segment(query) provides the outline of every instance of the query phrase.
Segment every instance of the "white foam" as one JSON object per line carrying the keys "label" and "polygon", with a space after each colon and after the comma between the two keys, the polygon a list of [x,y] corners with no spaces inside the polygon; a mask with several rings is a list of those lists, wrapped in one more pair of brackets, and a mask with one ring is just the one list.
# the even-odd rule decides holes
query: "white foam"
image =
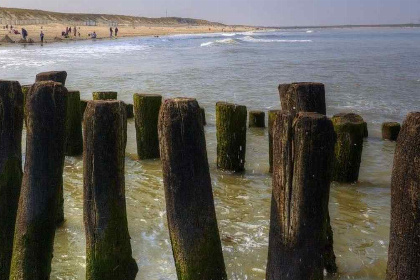
{"label": "white foam", "polygon": [[201,47],[206,47],[216,44],[235,44],[239,42],[237,40],[228,38],[229,39],[225,39],[219,40],[203,43],[202,42]]}
{"label": "white foam", "polygon": [[240,39],[241,40],[246,42],[261,43],[301,43],[305,43],[312,42],[312,40],[297,40],[279,39],[258,39],[251,36],[247,36]]}
{"label": "white foam", "polygon": [[313,31],[311,30],[307,30],[306,33],[313,33]]}

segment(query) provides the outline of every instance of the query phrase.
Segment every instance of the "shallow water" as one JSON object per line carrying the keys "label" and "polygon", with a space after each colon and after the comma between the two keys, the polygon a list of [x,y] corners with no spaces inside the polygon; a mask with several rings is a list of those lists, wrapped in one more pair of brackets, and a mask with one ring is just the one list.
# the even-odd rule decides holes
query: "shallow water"
{"label": "shallow water", "polygon": [[[261,33],[192,35],[180,35],[157,38],[122,39],[110,41],[64,43],[40,46],[12,46],[0,48],[0,79],[18,80],[23,84],[32,83],[37,72],[62,69],[68,72],[67,88],[80,90],[83,98],[89,99],[94,90],[118,90],[120,99],[130,103],[134,92],[159,93],[166,98],[178,96],[195,97],[206,110],[208,125],[205,130],[217,214],[229,279],[265,279],[271,187],[271,177],[268,173],[268,135],[266,129],[249,129],[247,135],[247,171],[240,176],[216,170],[215,163],[216,150],[214,105],[218,101],[229,101],[249,106],[247,110],[256,109],[270,110],[280,107],[277,89],[279,83],[295,81],[318,81],[326,84],[328,115],[348,111],[360,113],[368,123],[370,136],[365,142],[359,183],[351,185],[332,183],[330,206],[339,274],[329,279],[384,279],[389,235],[390,180],[395,143],[380,140],[380,124],[385,121],[402,121],[408,112],[420,109],[420,29],[379,29],[349,29],[301,30]],[[167,227],[160,161],[137,161],[136,156],[134,122],[130,120],[128,126],[128,139],[126,163],[127,210],[134,257],[139,265],[138,279],[176,279]],[[66,158],[64,179],[65,183],[65,207],[66,223],[57,231],[51,279],[85,279],[85,243],[82,216],[82,158]]]}

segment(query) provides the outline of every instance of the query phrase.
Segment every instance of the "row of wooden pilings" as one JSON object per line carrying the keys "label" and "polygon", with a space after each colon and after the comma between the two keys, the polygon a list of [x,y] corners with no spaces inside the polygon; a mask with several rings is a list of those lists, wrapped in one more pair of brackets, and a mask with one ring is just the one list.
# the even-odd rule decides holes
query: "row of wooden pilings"
{"label": "row of wooden pilings", "polygon": [[[116,93],[94,93],[94,99],[108,99],[88,102],[84,114],[83,126],[84,136],[82,141],[80,94],[65,89],[66,72],[50,72],[37,75],[36,82],[24,95],[18,82],[0,81],[0,280],[37,279],[49,279],[56,226],[64,220],[62,202],[64,156],[83,153],[84,219],[86,238],[86,279],[135,279],[138,269],[132,254],[127,223],[125,198],[124,161],[127,136],[127,107],[123,102],[109,99],[116,99]],[[311,83],[280,85],[279,89],[283,111],[269,112],[270,139],[273,179],[268,258],[266,279],[323,279],[324,271],[336,272],[336,267],[328,208],[330,181],[354,182],[358,177],[363,139],[367,134],[366,124],[360,116],[353,114],[339,114],[330,119],[326,117],[325,90],[323,84]],[[203,124],[203,112],[194,98],[176,98],[163,101],[161,96],[134,95],[134,107],[139,159],[161,157],[168,224],[178,279],[198,280],[227,279],[214,204]],[[396,148],[392,178],[392,199],[391,230],[387,279],[420,280],[420,113],[411,113],[407,117],[401,129]],[[244,169],[246,142],[246,107],[227,103],[218,103],[216,107],[217,145],[217,167],[240,172]],[[26,160],[23,173],[21,145],[23,118],[27,128]],[[249,124],[261,123],[261,113],[252,113]]]}

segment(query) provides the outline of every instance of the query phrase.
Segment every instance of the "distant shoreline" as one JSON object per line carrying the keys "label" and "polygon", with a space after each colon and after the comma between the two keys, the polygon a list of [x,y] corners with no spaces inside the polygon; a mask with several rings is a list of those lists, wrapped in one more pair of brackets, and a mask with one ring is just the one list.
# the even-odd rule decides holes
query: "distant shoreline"
{"label": "distant shoreline", "polygon": [[338,25],[316,26],[296,26],[274,27],[263,27],[269,29],[274,29],[278,30],[283,29],[328,29],[335,28],[339,29],[340,28],[344,29],[349,28],[349,29],[354,28],[420,28],[420,24],[380,24],[376,25]]}

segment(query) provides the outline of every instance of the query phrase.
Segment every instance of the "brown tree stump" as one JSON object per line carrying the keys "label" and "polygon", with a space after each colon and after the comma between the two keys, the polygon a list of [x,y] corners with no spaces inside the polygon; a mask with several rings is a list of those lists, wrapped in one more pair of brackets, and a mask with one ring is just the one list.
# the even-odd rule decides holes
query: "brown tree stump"
{"label": "brown tree stump", "polygon": [[261,111],[250,111],[249,114],[249,127],[253,127],[264,128],[265,126],[265,112]]}
{"label": "brown tree stump", "polygon": [[125,196],[125,182],[124,171],[127,134],[126,107],[122,101],[89,101],[86,110],[83,124],[85,133],[84,142],[84,221],[86,237],[86,280],[134,280],[138,271],[138,267],[132,256],[127,220]]}
{"label": "brown tree stump", "polygon": [[22,179],[22,155],[21,148],[23,120],[23,96],[20,84],[16,81],[6,81],[0,80],[0,176],[0,280],[9,280],[10,265],[12,256],[14,231]]}
{"label": "brown tree stump", "polygon": [[49,81],[35,83],[29,92],[26,103],[27,121],[27,141],[25,166],[17,215],[10,280],[20,280],[49,279],[51,270],[51,264],[56,226],[56,220],[60,189],[63,183],[64,152],[65,136],[66,104],[67,90],[61,83]]}
{"label": "brown tree stump", "polygon": [[279,110],[270,110],[268,114],[268,123],[269,141],[269,172],[272,173],[273,171],[273,137],[272,130],[275,119],[279,112],[282,112]]}
{"label": "brown tree stump", "polygon": [[386,122],[382,124],[382,138],[385,140],[396,141],[400,132],[401,128],[401,125],[397,122]]}
{"label": "brown tree stump", "polygon": [[330,184],[330,173],[334,147],[334,131],[331,121],[325,116],[315,113],[299,113],[295,120],[292,113],[284,111],[278,114],[273,127],[274,147],[273,153],[274,157],[273,191],[270,224],[269,247],[266,280],[281,279],[306,280],[323,279],[324,262],[323,255],[326,239],[328,220],[328,207]]}
{"label": "brown tree stump", "polygon": [[416,112],[409,114],[403,124],[397,143],[394,158],[391,187],[391,217],[390,240],[388,255],[387,280],[416,280],[420,279],[420,112]]}
{"label": "brown tree stump", "polygon": [[167,100],[163,104],[159,119],[159,134],[168,223],[178,279],[195,280],[227,279],[217,223],[207,156],[205,137],[201,117],[201,112],[196,100],[187,98],[176,98]]}
{"label": "brown tree stump", "polygon": [[49,72],[43,72],[36,75],[36,82],[47,81],[52,81],[60,83],[62,83],[63,86],[65,86],[65,84],[67,76],[67,72],[65,71],[53,71]]}
{"label": "brown tree stump", "polygon": [[280,97],[282,110],[289,111],[293,113],[293,114],[301,112],[316,112],[321,114],[326,115],[325,88],[323,83],[304,82],[302,83],[280,84],[278,88]]}

